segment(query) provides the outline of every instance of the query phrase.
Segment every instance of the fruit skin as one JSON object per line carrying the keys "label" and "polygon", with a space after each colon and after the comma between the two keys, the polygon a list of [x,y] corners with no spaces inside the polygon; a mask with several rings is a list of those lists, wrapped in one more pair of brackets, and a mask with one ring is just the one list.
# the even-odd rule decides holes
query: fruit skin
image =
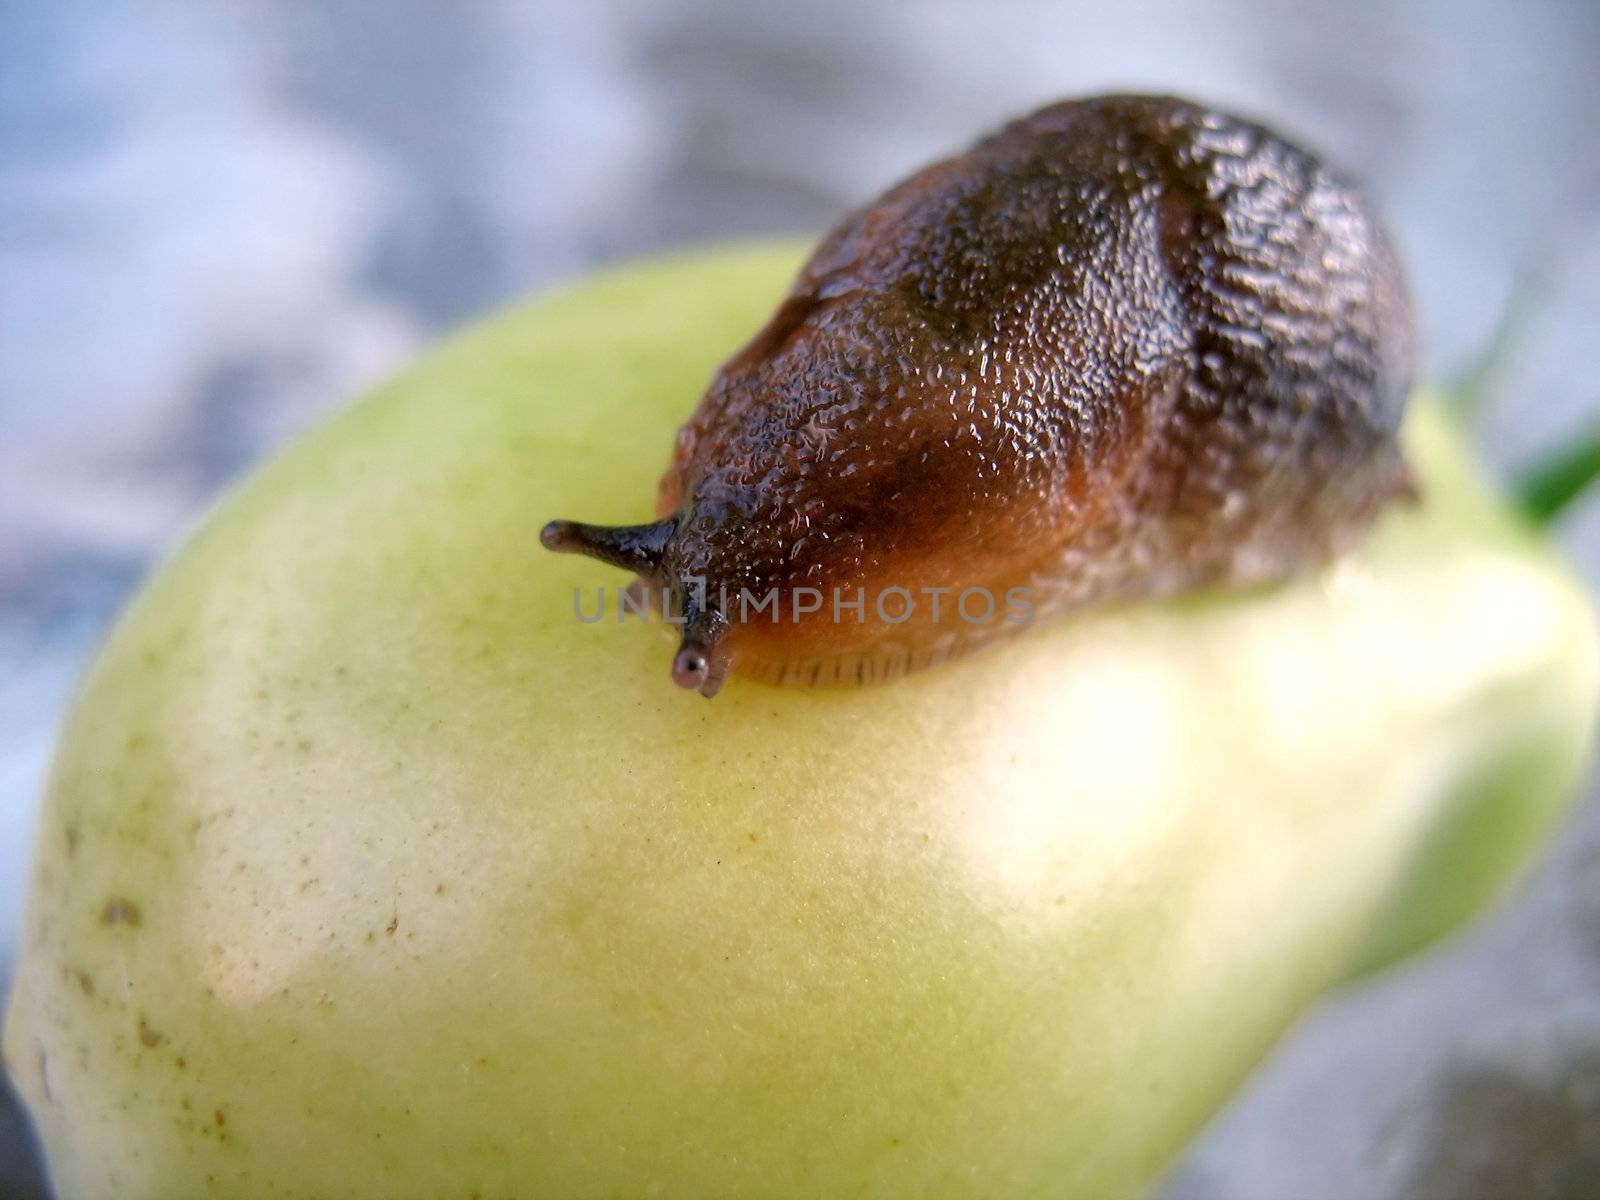
{"label": "fruit skin", "polygon": [[788,247],[704,252],[605,275],[471,331],[284,453],[233,495],[123,616],[90,673],[64,731],[41,823],[34,888],[4,1048],[64,1199],[235,1197],[1088,1197],[1136,1196],[1305,1006],[1329,986],[1438,936],[1480,906],[1527,855],[1572,792],[1595,718],[1599,654],[1590,602],[1542,542],[1488,494],[1436,408],[1420,405],[1407,432],[1427,503],[1387,519],[1358,557],[1292,587],[1130,609],[1044,626],[970,659],[880,688],[803,692],[733,681],[714,707],[673,689],[661,671],[661,631],[574,620],[573,589],[624,583],[621,573],[538,550],[538,523],[552,510],[623,522],[648,514],[655,457],[717,361],[764,317],[799,257]]}

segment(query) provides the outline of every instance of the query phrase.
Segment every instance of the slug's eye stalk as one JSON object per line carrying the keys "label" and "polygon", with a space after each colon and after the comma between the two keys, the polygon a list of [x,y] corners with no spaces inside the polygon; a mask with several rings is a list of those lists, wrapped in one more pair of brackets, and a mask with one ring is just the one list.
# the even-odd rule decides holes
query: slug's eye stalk
{"label": "slug's eye stalk", "polygon": [[681,646],[674,658],[671,671],[674,682],[686,689],[698,689],[704,686],[710,671],[710,660],[705,648],[696,643],[686,641]]}
{"label": "slug's eye stalk", "polygon": [[697,609],[692,606],[686,614],[683,636],[672,663],[671,674],[674,682],[685,689],[697,690],[706,698],[714,697],[725,681],[731,663],[728,654],[720,645],[728,627],[727,618],[713,609]]}
{"label": "slug's eye stalk", "polygon": [[649,524],[630,526],[602,526],[562,520],[551,521],[541,530],[540,540],[544,547],[556,552],[583,554],[609,564],[629,570],[647,578],[658,577],[666,546],[676,528],[676,518],[670,516]]}
{"label": "slug's eye stalk", "polygon": [[540,540],[544,547],[555,552],[581,554],[636,573],[641,578],[631,585],[646,597],[660,588],[665,606],[670,595],[683,617],[683,637],[672,663],[671,676],[680,687],[697,691],[707,698],[714,697],[724,684],[731,665],[731,657],[721,643],[730,623],[722,613],[704,604],[704,582],[696,589],[666,583],[664,564],[667,547],[677,530],[678,518],[670,515],[650,524],[631,526],[601,526],[563,520],[550,521],[541,531]]}

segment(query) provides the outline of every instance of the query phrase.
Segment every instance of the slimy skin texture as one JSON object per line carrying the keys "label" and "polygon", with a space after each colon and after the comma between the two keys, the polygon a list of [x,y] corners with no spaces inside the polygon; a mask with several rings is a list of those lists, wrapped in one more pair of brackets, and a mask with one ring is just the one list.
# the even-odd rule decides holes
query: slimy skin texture
{"label": "slimy skin texture", "polygon": [[[643,589],[669,597],[686,623],[673,678],[712,696],[730,670],[785,683],[854,683],[886,678],[943,660],[1042,617],[1106,602],[1153,598],[1202,587],[1276,582],[1310,569],[1354,544],[1388,503],[1412,488],[1395,440],[1412,374],[1412,326],[1397,258],[1371,209],[1349,181],[1263,127],[1177,99],[1117,96],[1059,103],[1009,125],[965,154],[922,169],[825,237],[768,324],[720,369],[678,438],[650,525],[614,529],[553,521],[542,534],[547,547],[588,553],[637,572]],[[791,600],[807,589],[826,599],[813,614]],[[876,603],[891,588],[919,601],[904,620],[905,602]],[[861,609],[834,609],[833,596],[865,600]],[[779,603],[753,613],[744,595]]]}

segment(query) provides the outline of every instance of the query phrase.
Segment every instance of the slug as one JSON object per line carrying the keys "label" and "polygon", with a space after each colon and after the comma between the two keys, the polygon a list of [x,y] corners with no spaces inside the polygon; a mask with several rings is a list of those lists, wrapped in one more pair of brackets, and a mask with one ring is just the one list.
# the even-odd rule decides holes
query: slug
{"label": "slug", "polygon": [[1289,579],[1352,547],[1389,503],[1414,491],[1396,440],[1412,372],[1412,325],[1398,258],[1371,207],[1350,180],[1263,126],[1180,99],[1121,95],[1061,102],[1011,123],[964,154],[925,167],[826,235],[767,324],[721,367],[678,437],[651,523],[616,528],[553,520],[540,536],[548,549],[582,553],[637,573],[632,595],[658,596],[682,631],[671,677],[712,697],[736,663],[740,674],[786,683],[866,683],[928,666],[1046,617],[1095,605]]}

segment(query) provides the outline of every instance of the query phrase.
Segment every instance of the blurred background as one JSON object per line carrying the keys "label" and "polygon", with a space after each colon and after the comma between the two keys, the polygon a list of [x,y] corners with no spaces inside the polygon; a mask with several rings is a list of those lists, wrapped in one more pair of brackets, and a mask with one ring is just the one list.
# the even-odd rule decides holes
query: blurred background
{"label": "blurred background", "polygon": [[[927,158],[956,149],[1005,118],[1064,95],[1114,88],[1176,91],[1263,116],[1362,175],[1391,219],[1412,271],[1431,376],[1475,380],[1488,399],[1482,439],[1495,465],[1511,473],[1600,420],[1600,6],[1592,0],[1455,0],[999,2],[814,0],[800,7],[732,0],[613,0],[561,6],[493,0],[144,0],[140,4],[7,0],[0,7],[0,995],[15,946],[34,819],[54,730],[75,678],[121,601],[223,486],[299,430],[450,329],[510,299],[628,256],[722,237],[819,231]],[[1485,925],[1329,1003],[1304,1023],[1174,1172],[1162,1200],[1501,1200],[1600,1196],[1600,805],[1586,804],[1539,868]],[[42,1197],[28,1133],[17,1111],[0,1101],[0,1198]],[[1563,524],[1580,568],[1600,586],[1600,506],[1590,502]]]}

